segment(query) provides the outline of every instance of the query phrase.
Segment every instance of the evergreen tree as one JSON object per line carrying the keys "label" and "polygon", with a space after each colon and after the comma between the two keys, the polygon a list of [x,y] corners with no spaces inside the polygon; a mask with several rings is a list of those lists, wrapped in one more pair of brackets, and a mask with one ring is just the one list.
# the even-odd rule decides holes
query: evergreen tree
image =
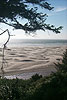
{"label": "evergreen tree", "polygon": [[57,70],[63,72],[65,72],[66,74],[67,70],[67,48],[63,55],[62,63],[61,63],[56,64],[55,62],[56,68]]}
{"label": "evergreen tree", "polygon": [[3,23],[4,23],[15,28],[16,29],[23,29],[24,31],[29,33],[30,32],[35,32],[37,30],[41,30],[45,31],[47,28],[47,30],[51,30],[56,33],[60,33],[60,31],[62,28],[62,26],[61,26],[57,28],[53,25],[47,24],[46,25],[45,21],[47,18],[47,14],[42,13],[44,12],[39,12],[38,8],[41,7],[43,9],[51,10],[54,8],[46,1],[48,0],[0,0],[0,22]]}

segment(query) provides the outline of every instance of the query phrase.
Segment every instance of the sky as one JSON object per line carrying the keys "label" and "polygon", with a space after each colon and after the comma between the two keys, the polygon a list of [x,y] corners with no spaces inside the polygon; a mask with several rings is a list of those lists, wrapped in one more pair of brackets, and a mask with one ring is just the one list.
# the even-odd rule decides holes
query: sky
{"label": "sky", "polygon": [[[46,23],[55,25],[56,27],[63,26],[63,30],[61,30],[61,33],[57,34],[56,34],[51,31],[44,31],[46,32],[39,30],[41,31],[36,31],[36,35],[33,36],[32,34],[30,35],[26,35],[24,31],[22,30],[16,30],[12,31],[11,27],[6,27],[8,26],[0,24],[0,27],[4,30],[7,28],[9,28],[11,33],[11,34],[15,35],[10,38],[13,39],[67,39],[67,0],[46,0],[55,8],[51,11],[45,10],[42,11],[45,13],[45,11],[48,15],[48,19],[47,17]],[[7,31],[4,35],[0,36],[0,40],[5,40],[3,39],[8,37],[7,33]],[[43,10],[39,8],[40,12],[41,11]],[[0,34],[2,31],[3,30],[0,30]]]}

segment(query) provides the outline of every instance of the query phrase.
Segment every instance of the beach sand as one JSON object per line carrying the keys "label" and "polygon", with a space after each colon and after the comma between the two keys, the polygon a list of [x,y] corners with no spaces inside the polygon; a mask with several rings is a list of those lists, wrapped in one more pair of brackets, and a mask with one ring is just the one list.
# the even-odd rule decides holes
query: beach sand
{"label": "beach sand", "polygon": [[[33,46],[29,47],[23,47],[17,48],[19,47],[13,48],[8,48],[5,50],[5,54],[4,67],[5,76],[7,76],[7,78],[13,78],[11,77],[15,78],[16,77],[25,79],[29,78],[33,75],[37,73],[42,75],[45,76],[50,75],[51,72],[55,72],[56,71],[55,66],[55,64],[53,63],[61,62],[61,61],[63,54],[63,53],[67,47],[65,46],[56,47],[52,47],[36,46]],[[2,64],[2,48],[0,48],[0,67],[1,69]],[[0,68],[0,75],[2,74],[1,70]]]}

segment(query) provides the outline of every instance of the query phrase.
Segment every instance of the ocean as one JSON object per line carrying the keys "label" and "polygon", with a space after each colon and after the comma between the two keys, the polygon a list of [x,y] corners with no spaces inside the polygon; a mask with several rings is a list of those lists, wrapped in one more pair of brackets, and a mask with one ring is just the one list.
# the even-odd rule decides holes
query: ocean
{"label": "ocean", "polygon": [[[57,40],[49,39],[51,40],[47,39],[12,39],[12,41],[11,39],[7,45],[7,47],[18,47],[31,46],[43,46],[47,47],[60,46],[67,46],[67,40],[59,40],[55,39]],[[3,45],[0,41],[0,46],[2,46]]]}

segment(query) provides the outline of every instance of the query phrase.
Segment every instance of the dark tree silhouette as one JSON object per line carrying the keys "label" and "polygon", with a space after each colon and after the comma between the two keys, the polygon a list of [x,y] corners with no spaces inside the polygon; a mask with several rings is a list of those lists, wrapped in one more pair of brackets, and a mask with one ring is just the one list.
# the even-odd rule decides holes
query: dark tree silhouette
{"label": "dark tree silhouette", "polygon": [[[47,28],[47,30],[51,30],[56,33],[60,33],[60,31],[62,28],[62,26],[61,26],[57,28],[53,25],[47,24],[46,25],[45,21],[47,18],[47,14],[45,14],[41,12],[38,11],[38,8],[41,7],[43,9],[51,10],[54,8],[46,1],[48,0],[0,0],[0,22],[3,23],[4,23],[15,28],[16,29],[22,29],[26,31],[24,32],[35,32],[37,30],[41,30],[45,31]],[[23,24],[23,20],[25,21]]]}
{"label": "dark tree silhouette", "polygon": [[55,63],[57,71],[58,71],[62,72],[67,73],[67,48],[63,55],[62,63],[60,63],[58,62],[57,64]]}

